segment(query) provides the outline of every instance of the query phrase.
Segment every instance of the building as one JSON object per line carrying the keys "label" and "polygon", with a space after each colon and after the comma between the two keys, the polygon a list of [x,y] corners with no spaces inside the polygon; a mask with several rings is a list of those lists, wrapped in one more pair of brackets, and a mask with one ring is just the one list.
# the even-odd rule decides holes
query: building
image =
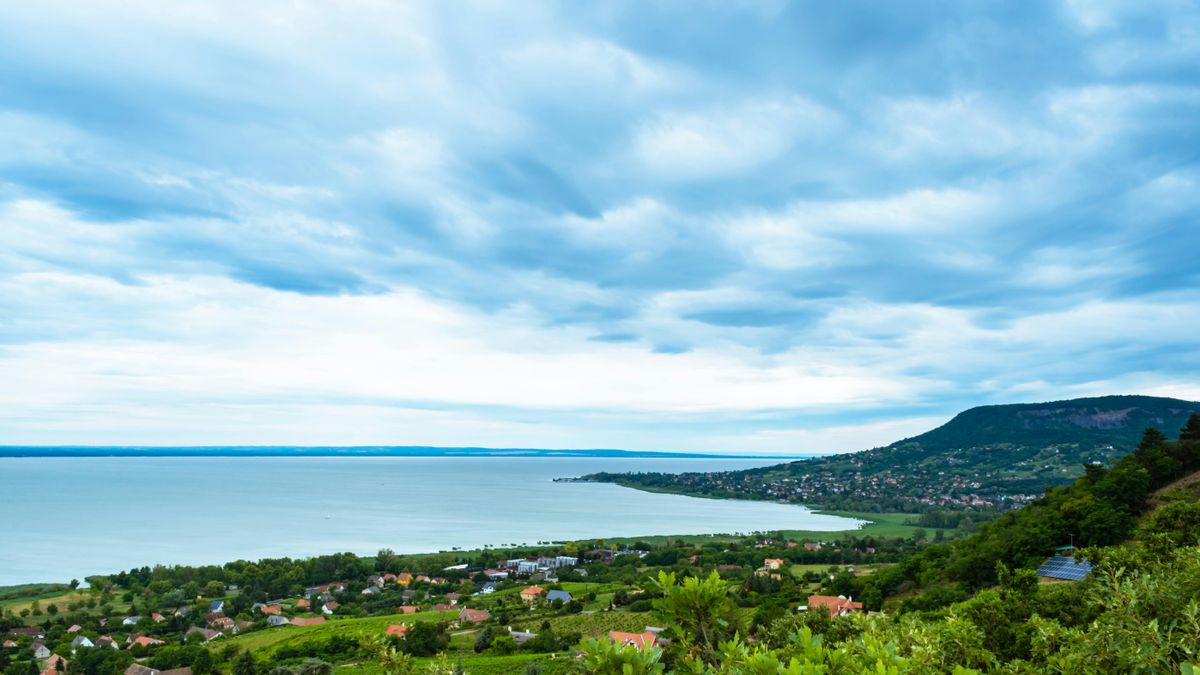
{"label": "building", "polygon": [[772,570],[779,570],[785,565],[785,561],[781,559],[773,558],[765,558],[764,561],[764,565],[767,569]]}
{"label": "building", "polygon": [[77,648],[90,648],[95,646],[93,642],[90,639],[83,635],[78,635],[71,640],[71,650],[73,654]]}
{"label": "building", "polygon": [[459,619],[460,623],[479,623],[487,620],[491,617],[490,613],[485,610],[480,610],[467,608],[463,608],[459,614]]}
{"label": "building", "polygon": [[267,622],[269,626],[274,627],[289,625],[291,620],[281,615],[272,615],[267,617]]}
{"label": "building", "polygon": [[610,631],[609,636],[610,641],[623,647],[633,647],[641,651],[654,647],[657,641],[657,636],[654,631],[647,630],[641,633],[631,633],[619,631]]}
{"label": "building", "polygon": [[572,601],[572,597],[569,592],[561,590],[550,590],[547,594],[546,598],[547,602],[561,601],[564,604],[568,603]]}
{"label": "building", "polygon": [[863,607],[862,602],[854,602],[852,599],[845,596],[833,596],[813,595],[808,597],[808,602],[807,606],[801,609],[809,610],[818,608],[822,608],[828,611],[831,617],[834,618],[856,612],[861,612]]}
{"label": "building", "polygon": [[541,599],[541,597],[545,590],[538,586],[531,586],[520,591],[520,598],[529,605]]}
{"label": "building", "polygon": [[385,631],[385,635],[390,636],[394,636],[400,638],[404,638],[409,628],[409,626],[405,624],[399,624],[397,625],[389,625]]}

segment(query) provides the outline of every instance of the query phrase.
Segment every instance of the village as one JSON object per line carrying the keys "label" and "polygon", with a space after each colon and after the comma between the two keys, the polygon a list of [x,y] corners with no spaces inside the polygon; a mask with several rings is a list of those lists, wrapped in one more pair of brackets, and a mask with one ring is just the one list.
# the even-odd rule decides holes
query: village
{"label": "village", "polygon": [[[386,644],[419,658],[449,650],[499,659],[563,658],[588,637],[639,650],[670,643],[653,619],[653,590],[644,583],[657,568],[697,574],[712,571],[740,587],[747,600],[783,592],[796,599],[790,612],[820,611],[834,618],[865,610],[862,602],[847,594],[817,592],[849,576],[868,574],[900,550],[891,541],[878,548],[857,542],[801,542],[761,537],[738,544],[602,547],[505,558],[493,551],[484,565],[477,560],[431,568],[385,571],[302,586],[294,594],[268,597],[234,583],[205,583],[199,601],[175,606],[150,606],[136,603],[152,586],[177,597],[161,580],[135,581],[136,574],[108,578],[112,587],[87,591],[100,604],[38,607],[40,616],[6,614],[7,629],[2,649],[10,663],[35,663],[37,673],[98,672],[96,664],[118,664],[125,675],[207,675],[251,650],[257,660],[275,663],[313,657],[333,662],[361,654],[375,644]],[[849,556],[860,565],[830,565],[818,561]],[[128,615],[117,612],[119,598],[131,598]]]}

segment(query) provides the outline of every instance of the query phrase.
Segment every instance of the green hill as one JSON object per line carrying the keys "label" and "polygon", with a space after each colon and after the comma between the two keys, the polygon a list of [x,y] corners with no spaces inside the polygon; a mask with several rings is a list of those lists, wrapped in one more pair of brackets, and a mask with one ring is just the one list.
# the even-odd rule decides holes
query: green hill
{"label": "green hill", "polygon": [[828,456],[743,471],[673,474],[652,473],[588,475],[583,480],[614,482],[631,487],[716,497],[779,500],[853,511],[928,511],[942,509],[1003,510],[1031,502],[1048,487],[1070,483],[1088,463],[1109,463],[1132,450],[1147,427],[1155,427],[1172,439],[1200,403],[1150,396],[1109,396],[1043,403],[983,406],[964,411],[945,424],[926,433],[882,447],[851,454]]}

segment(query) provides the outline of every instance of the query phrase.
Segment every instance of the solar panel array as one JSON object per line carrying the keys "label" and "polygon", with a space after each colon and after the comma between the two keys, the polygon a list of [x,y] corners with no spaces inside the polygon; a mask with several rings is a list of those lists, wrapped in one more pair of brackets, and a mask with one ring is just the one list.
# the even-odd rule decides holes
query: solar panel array
{"label": "solar panel array", "polygon": [[1077,562],[1073,557],[1055,555],[1037,568],[1037,574],[1041,576],[1066,580],[1082,580],[1091,572],[1093,565],[1086,560]]}

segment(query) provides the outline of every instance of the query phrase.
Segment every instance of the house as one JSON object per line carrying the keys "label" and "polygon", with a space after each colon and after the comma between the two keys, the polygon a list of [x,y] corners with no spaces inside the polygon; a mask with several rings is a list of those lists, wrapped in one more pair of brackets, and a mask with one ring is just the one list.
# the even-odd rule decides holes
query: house
{"label": "house", "polygon": [[228,617],[218,617],[211,621],[209,625],[215,629],[224,631],[225,630],[232,630],[236,632],[235,627],[236,625],[233,619]]}
{"label": "house", "polygon": [[79,648],[91,648],[95,646],[93,642],[90,639],[83,635],[78,635],[70,642],[72,653]]}
{"label": "house", "polygon": [[394,582],[396,579],[396,575],[391,573],[385,573],[382,578],[384,582]]}
{"label": "house", "polygon": [[130,648],[139,646],[147,648],[164,644],[164,641],[144,635],[137,635],[136,637],[132,636],[128,642]]}
{"label": "house", "polygon": [[302,618],[297,617],[291,620],[292,625],[297,626],[303,626],[323,624],[327,621],[324,617]]}
{"label": "house", "polygon": [[381,589],[377,586],[369,585],[361,591],[361,594],[368,595],[372,595],[382,593]]}
{"label": "house", "polygon": [[432,580],[426,575],[418,575],[414,578],[416,582],[424,582],[428,583]]}
{"label": "house", "polygon": [[561,590],[552,590],[547,593],[546,600],[551,603],[555,601],[560,601],[564,604],[568,603],[572,601],[572,597],[569,592]]}
{"label": "house", "polygon": [[765,558],[764,561],[764,565],[767,569],[772,570],[779,570],[785,565],[785,561],[781,559],[773,558]]}
{"label": "house", "polygon": [[432,606],[431,610],[436,612],[451,611],[455,609],[452,605],[445,603],[439,603]]}
{"label": "house", "polygon": [[490,594],[496,592],[496,584],[489,582],[484,584],[480,592],[482,594]]}
{"label": "house", "polygon": [[399,607],[400,612],[403,614],[414,614],[418,612],[418,607],[413,605],[404,605]]}
{"label": "house", "polygon": [[516,631],[509,627],[508,629],[510,637],[518,644],[522,644],[527,641],[536,637],[536,633],[525,631]]}
{"label": "house", "polygon": [[191,614],[191,607],[187,606],[184,606],[177,609],[174,613],[174,617],[185,617]]}
{"label": "house", "polygon": [[58,655],[52,655],[43,665],[43,670],[40,672],[44,675],[47,674],[56,675],[60,672],[65,672],[68,664],[67,660]]}
{"label": "house", "polygon": [[211,602],[209,608],[209,612],[218,614],[223,613],[224,607],[225,604],[223,600],[216,600]]}
{"label": "house", "polygon": [[522,600],[528,604],[531,604],[538,601],[545,591],[540,586],[531,586],[522,590],[519,595]]}
{"label": "house", "polygon": [[14,648],[19,646],[17,642],[11,639],[6,639],[2,645],[5,648]]}
{"label": "house", "polygon": [[275,604],[277,605],[264,605],[260,607],[260,611],[265,615],[276,615],[281,614],[282,610],[282,606]]}
{"label": "house", "polygon": [[1047,583],[1082,580],[1088,576],[1094,567],[1089,561],[1083,560],[1078,561],[1072,556],[1055,555],[1038,567],[1037,572],[1040,581]]}
{"label": "house", "polygon": [[400,638],[404,638],[410,626],[403,624],[399,624],[397,625],[389,625],[385,631],[385,635],[390,636],[394,636]]}
{"label": "house", "polygon": [[122,620],[122,625],[129,626],[135,625],[140,621],[142,617],[137,615],[127,617]]}
{"label": "house", "polygon": [[30,647],[36,660],[41,660],[49,658],[51,654],[50,649],[40,642],[35,642]]}
{"label": "house", "polygon": [[322,613],[326,615],[331,615],[337,610],[340,605],[335,601],[330,601],[326,603],[321,607]]}
{"label": "house", "polygon": [[72,634],[77,632],[82,629],[82,626],[78,624],[74,624],[67,629],[67,633]]}
{"label": "house", "polygon": [[808,597],[808,605],[802,609],[813,609],[818,607],[826,609],[829,613],[831,618],[835,618],[856,612],[861,612],[863,607],[862,602],[854,602],[852,599],[845,596],[833,596],[813,595]]}
{"label": "house", "polygon": [[459,600],[462,596],[458,593],[448,593],[444,595],[446,599],[452,605],[457,605]]}
{"label": "house", "polygon": [[311,603],[309,599],[301,598],[296,601],[295,605],[297,609],[306,609],[311,607]]}
{"label": "house", "polygon": [[821,544],[814,542],[805,542],[804,547],[806,551],[817,551],[821,550]]}
{"label": "house", "polygon": [[619,631],[610,631],[609,636],[610,641],[623,647],[628,647],[632,646],[641,651],[654,647],[657,641],[657,636],[655,632],[647,630],[641,633],[631,633]]}
{"label": "house", "polygon": [[267,617],[268,626],[275,627],[289,625],[290,621],[288,618],[280,615],[272,615]]}
{"label": "house", "polygon": [[16,628],[12,628],[8,630],[8,634],[13,635],[31,637],[35,639],[40,639],[44,638],[44,635],[40,628],[34,627],[20,627]]}
{"label": "house", "polygon": [[459,619],[460,623],[479,623],[487,620],[491,617],[490,613],[485,610],[472,609],[468,608],[463,608],[459,614]]}
{"label": "house", "polygon": [[398,584],[407,586],[412,583],[413,579],[413,575],[410,573],[405,572],[398,574],[396,580]]}
{"label": "house", "polygon": [[194,634],[197,634],[201,636],[201,642],[206,643],[223,635],[218,631],[201,627],[194,626],[185,631],[185,640],[189,638]]}
{"label": "house", "polygon": [[483,573],[486,577],[492,580],[496,580],[507,579],[509,575],[507,571],[495,569],[486,569]]}
{"label": "house", "polygon": [[109,647],[113,649],[117,649],[119,648],[116,642],[112,637],[106,635],[104,636],[100,636],[96,641],[96,647]]}
{"label": "house", "polygon": [[167,620],[161,613],[155,612],[151,614],[151,619],[157,623],[161,623]]}

